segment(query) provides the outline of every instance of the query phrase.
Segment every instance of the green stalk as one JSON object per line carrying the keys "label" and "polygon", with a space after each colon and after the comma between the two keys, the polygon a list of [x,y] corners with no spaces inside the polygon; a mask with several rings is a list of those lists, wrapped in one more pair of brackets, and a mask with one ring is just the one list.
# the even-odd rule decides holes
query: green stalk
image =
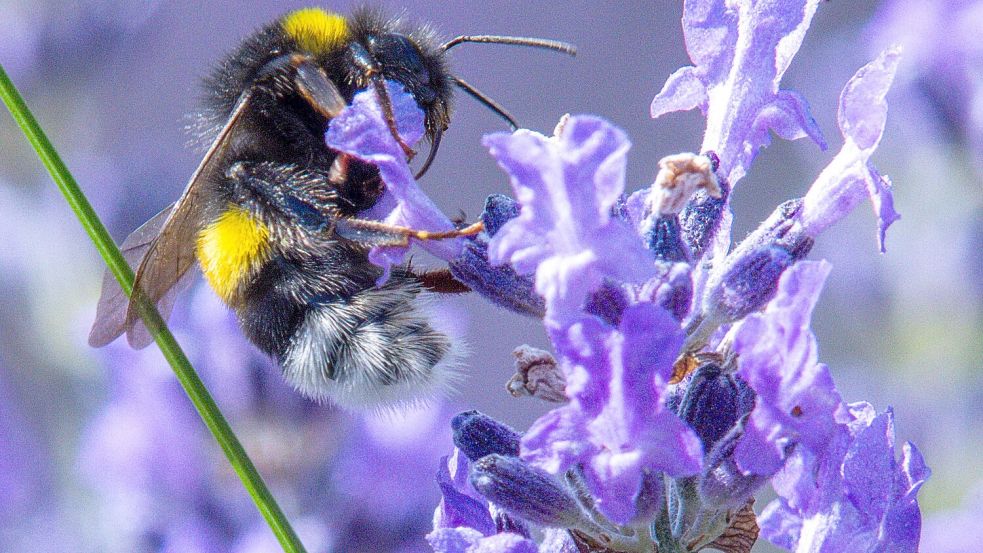
{"label": "green stalk", "polygon": [[[305,549],[239,441],[154,305],[143,299],[137,302],[140,315],[202,419],[217,441],[254,502],[287,553],[304,553]],[[133,289],[134,273],[76,182],[36,120],[0,63],[0,96],[42,161],[98,250],[108,267],[127,295],[132,295]]]}

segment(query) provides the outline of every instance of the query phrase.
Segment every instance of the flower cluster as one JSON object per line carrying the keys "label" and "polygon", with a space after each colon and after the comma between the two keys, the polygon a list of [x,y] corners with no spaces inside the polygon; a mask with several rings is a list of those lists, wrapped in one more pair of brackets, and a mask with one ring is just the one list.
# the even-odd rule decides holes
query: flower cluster
{"label": "flower cluster", "polygon": [[[878,415],[868,403],[845,404],[835,387],[810,328],[812,312],[831,266],[805,259],[820,234],[868,198],[878,220],[878,241],[883,252],[886,228],[899,217],[893,207],[890,181],[869,164],[886,124],[886,95],[897,69],[900,51],[890,48],[856,72],[841,92],[838,119],[843,145],[801,199],[787,201],[743,241],[731,247],[729,198],[772,133],[789,140],[807,136],[825,149],[825,141],[802,96],[778,86],[810,24],[819,0],[756,1],[692,0],[685,4],[683,26],[693,66],[674,72],[651,105],[652,116],[699,106],[708,121],[700,153],[665,157],[653,186],[625,196],[625,165],[630,143],[624,132],[598,116],[565,116],[551,137],[527,130],[489,135],[483,143],[509,177],[516,198],[490,197],[483,216],[484,234],[439,252],[459,279],[501,306],[542,317],[556,362],[535,361],[565,384],[565,401],[520,434],[477,412],[462,413],[453,422],[455,449],[437,476],[443,496],[428,540],[439,553],[591,551],[749,551],[760,533],[774,544],[796,551],[916,551],[921,526],[916,494],[929,473],[917,449],[907,443],[896,457],[892,411]],[[418,189],[405,169],[386,185],[402,221],[409,221]],[[753,494],[770,482],[779,497],[755,515]],[[386,128],[376,113],[374,135],[385,141]],[[329,131],[332,147],[352,149]]]}

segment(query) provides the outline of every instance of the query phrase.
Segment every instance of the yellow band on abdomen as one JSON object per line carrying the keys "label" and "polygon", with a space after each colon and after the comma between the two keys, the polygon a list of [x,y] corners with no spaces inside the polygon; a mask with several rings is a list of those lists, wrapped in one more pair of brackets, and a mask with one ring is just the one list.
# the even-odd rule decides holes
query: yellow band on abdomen
{"label": "yellow band on abdomen", "polygon": [[269,231],[265,225],[245,210],[231,203],[226,210],[200,232],[197,241],[197,256],[205,277],[218,295],[226,301],[231,299],[245,278],[249,278],[269,257]]}

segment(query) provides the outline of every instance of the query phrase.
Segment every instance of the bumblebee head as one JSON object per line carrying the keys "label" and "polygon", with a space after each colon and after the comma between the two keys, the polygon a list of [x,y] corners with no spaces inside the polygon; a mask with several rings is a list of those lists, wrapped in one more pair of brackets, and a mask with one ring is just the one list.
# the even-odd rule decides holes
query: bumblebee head
{"label": "bumblebee head", "polygon": [[443,51],[428,28],[407,26],[398,19],[385,18],[378,12],[371,10],[360,10],[349,18],[317,8],[306,8],[290,12],[281,18],[279,24],[291,50],[313,57],[338,89],[346,102],[350,102],[355,93],[372,85],[374,81],[393,80],[401,83],[425,113],[425,126],[428,138],[432,141],[436,134],[447,128],[452,84]]}

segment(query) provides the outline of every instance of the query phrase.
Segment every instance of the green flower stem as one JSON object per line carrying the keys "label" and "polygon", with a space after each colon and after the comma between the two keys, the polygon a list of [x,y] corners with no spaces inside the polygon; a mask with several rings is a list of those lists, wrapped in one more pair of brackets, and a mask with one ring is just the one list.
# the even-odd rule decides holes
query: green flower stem
{"label": "green flower stem", "polygon": [[[226,420],[158,312],[150,302],[141,299],[137,304],[139,313],[202,419],[217,441],[261,513],[287,553],[304,553],[305,549]],[[41,128],[2,66],[0,64],[0,96],[30,142],[82,224],[112,273],[127,295],[132,295],[134,274],[85,196]]]}

